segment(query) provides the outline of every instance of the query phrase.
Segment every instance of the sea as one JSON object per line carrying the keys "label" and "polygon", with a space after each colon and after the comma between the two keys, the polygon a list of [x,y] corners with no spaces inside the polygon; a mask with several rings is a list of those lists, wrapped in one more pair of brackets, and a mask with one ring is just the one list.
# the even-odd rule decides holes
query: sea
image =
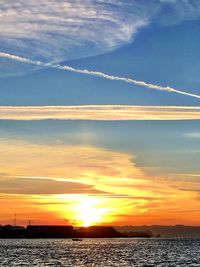
{"label": "sea", "polygon": [[177,267],[200,266],[200,239],[184,239],[180,238],[172,239],[153,238],[147,239],[143,238],[139,239],[125,239],[84,239],[81,241],[75,241],[68,239],[4,239],[0,239],[0,266],[4,267],[26,266],[30,267],[35,266],[47,267],[45,266],[86,267],[112,267],[110,266],[125,267],[133,266],[140,267],[150,267],[154,266],[161,267],[175,266]]}

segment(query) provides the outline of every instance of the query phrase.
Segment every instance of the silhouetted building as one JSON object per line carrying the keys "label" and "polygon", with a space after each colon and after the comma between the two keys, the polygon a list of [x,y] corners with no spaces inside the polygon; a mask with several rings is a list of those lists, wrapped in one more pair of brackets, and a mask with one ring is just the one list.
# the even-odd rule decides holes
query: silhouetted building
{"label": "silhouetted building", "polygon": [[3,238],[24,238],[26,235],[26,228],[20,226],[4,225],[6,226],[1,226],[0,229],[0,237]]}
{"label": "silhouetted building", "polygon": [[141,237],[145,238],[149,238],[153,236],[152,232],[150,231],[131,231],[129,232],[124,232],[124,236],[125,235],[129,237],[138,237],[143,238]]}
{"label": "silhouetted building", "polygon": [[31,225],[27,226],[27,237],[30,238],[69,238],[74,236],[74,231],[72,226],[62,226],[44,225]]}
{"label": "silhouetted building", "polygon": [[77,231],[77,235],[78,237],[87,238],[109,238],[120,237],[124,237],[124,235],[123,234],[116,231],[113,227],[105,226],[92,226],[88,227],[82,227]]}
{"label": "silhouetted building", "polygon": [[113,227],[105,226],[98,226],[82,227],[78,229],[74,229],[73,226],[65,226],[43,225],[30,225],[25,228],[18,226],[7,225],[3,226],[0,226],[0,238],[80,238],[111,238],[126,237],[125,235],[116,231]]}

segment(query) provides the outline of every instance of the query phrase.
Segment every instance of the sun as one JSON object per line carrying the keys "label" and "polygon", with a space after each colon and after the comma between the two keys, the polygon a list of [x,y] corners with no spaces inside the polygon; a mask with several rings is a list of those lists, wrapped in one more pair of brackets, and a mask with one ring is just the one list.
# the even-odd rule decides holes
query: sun
{"label": "sun", "polygon": [[87,227],[89,226],[102,223],[104,222],[105,214],[107,213],[108,209],[104,207],[100,207],[100,202],[98,199],[90,198],[85,198],[75,205],[75,211],[74,209],[76,219],[80,227],[81,226]]}

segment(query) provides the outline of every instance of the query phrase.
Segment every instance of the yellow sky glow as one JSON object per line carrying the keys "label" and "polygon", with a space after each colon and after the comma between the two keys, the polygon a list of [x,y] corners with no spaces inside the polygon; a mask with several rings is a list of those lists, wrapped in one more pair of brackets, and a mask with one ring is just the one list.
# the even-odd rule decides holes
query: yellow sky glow
{"label": "yellow sky glow", "polygon": [[[82,225],[87,226],[93,224],[148,224],[159,223],[166,224],[176,222],[182,222],[190,224],[198,224],[200,220],[196,216],[199,211],[199,200],[196,192],[183,189],[188,187],[188,182],[170,179],[166,182],[162,177],[152,177],[142,169],[136,166],[135,159],[131,154],[113,151],[96,147],[72,145],[56,145],[34,144],[25,142],[20,140],[0,139],[0,152],[1,156],[0,167],[1,172],[0,179],[0,183],[1,193],[0,197],[2,205],[1,214],[1,218],[2,222],[12,220],[13,212],[17,213],[19,222],[26,224],[29,219],[35,223],[49,223]],[[189,183],[192,189],[193,182]],[[13,211],[13,204],[15,208]]]}

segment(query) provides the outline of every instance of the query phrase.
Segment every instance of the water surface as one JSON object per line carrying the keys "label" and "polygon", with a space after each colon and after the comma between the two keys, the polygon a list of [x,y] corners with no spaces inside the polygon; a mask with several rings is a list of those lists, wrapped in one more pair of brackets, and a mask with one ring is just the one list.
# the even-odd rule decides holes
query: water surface
{"label": "water surface", "polygon": [[43,267],[47,266],[64,266],[68,267],[72,266],[77,267],[92,267],[96,266],[101,267],[108,267],[112,266],[127,267],[131,266],[142,267],[160,266],[167,267],[177,267],[182,266],[186,267],[191,266],[200,266],[200,239],[85,239],[81,242],[77,242],[67,239],[36,239],[32,240],[28,239],[20,240],[4,240],[0,239],[0,266],[10,267],[21,266],[39,266]]}

